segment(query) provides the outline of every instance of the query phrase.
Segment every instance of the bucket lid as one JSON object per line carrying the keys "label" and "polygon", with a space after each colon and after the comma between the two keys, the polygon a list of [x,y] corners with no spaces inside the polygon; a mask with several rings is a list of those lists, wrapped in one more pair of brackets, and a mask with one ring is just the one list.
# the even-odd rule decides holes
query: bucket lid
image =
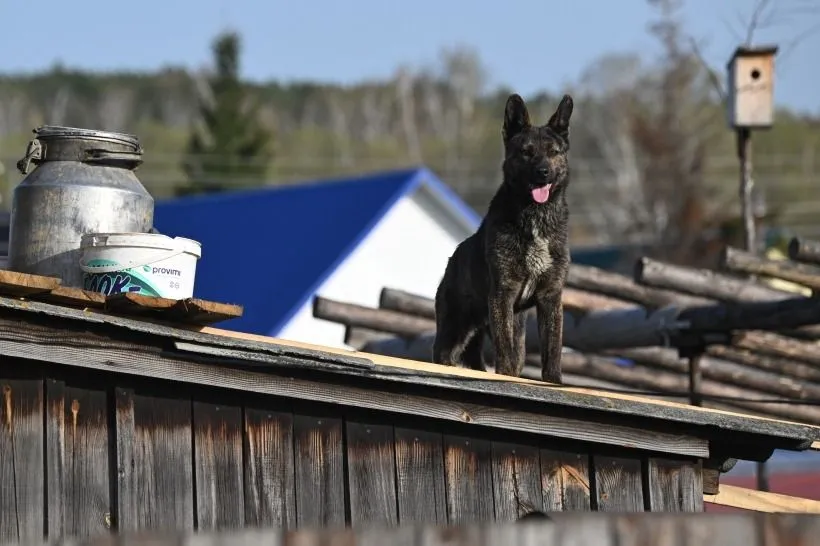
{"label": "bucket lid", "polygon": [[163,234],[143,233],[138,232],[130,233],[91,233],[83,235],[81,239],[81,248],[119,246],[117,247],[137,247],[170,250],[179,250],[201,257],[201,243],[195,240],[182,237],[171,237]]}
{"label": "bucket lid", "polygon": [[137,136],[129,134],[80,128],[67,127],[63,126],[44,125],[32,130],[38,139],[60,138],[69,139],[91,139],[116,143],[125,145],[137,149],[139,148],[139,140]]}

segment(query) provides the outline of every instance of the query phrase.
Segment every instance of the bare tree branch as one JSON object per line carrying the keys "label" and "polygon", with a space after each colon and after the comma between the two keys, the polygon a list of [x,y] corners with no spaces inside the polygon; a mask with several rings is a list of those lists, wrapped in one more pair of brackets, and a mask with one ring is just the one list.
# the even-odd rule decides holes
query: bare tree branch
{"label": "bare tree branch", "polygon": [[[721,16],[721,21],[728,31],[732,34],[736,41],[740,42],[743,38],[742,33],[737,30],[734,25],[730,22],[726,16]],[[739,12],[734,15],[739,16]],[[741,30],[743,25],[741,20]]]}
{"label": "bare tree branch", "polygon": [[757,0],[756,4],[750,17],[749,22],[746,28],[746,33],[745,44],[749,46],[751,45],[754,34],[761,24],[766,25],[762,21],[765,11],[770,6],[770,0]]}
{"label": "bare tree branch", "polygon": [[691,51],[706,72],[709,79],[721,102],[725,102],[727,97],[719,76],[717,73],[705,59],[701,52],[699,45],[694,38],[690,36],[689,38]]}

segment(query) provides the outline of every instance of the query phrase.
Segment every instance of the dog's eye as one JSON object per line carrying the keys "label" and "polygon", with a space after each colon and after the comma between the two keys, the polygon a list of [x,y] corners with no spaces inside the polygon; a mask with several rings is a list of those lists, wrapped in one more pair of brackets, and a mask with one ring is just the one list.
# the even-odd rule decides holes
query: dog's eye
{"label": "dog's eye", "polygon": [[522,155],[526,158],[530,159],[529,158],[533,157],[534,153],[534,147],[531,145],[527,145],[522,148]]}

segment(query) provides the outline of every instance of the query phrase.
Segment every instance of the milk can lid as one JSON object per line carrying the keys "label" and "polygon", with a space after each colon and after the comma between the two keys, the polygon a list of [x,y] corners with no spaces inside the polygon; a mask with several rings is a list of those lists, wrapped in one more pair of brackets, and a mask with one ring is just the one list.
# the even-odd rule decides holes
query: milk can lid
{"label": "milk can lid", "polygon": [[33,131],[38,139],[59,138],[72,139],[70,138],[85,139],[92,139],[113,142],[126,145],[135,148],[139,149],[139,140],[137,136],[130,134],[71,127],[45,125],[37,128]]}

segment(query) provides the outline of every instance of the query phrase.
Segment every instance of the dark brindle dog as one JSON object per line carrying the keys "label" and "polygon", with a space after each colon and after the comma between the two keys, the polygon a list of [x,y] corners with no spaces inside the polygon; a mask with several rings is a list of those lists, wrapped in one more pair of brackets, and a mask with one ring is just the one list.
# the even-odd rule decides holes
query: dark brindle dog
{"label": "dark brindle dog", "polygon": [[464,365],[481,370],[485,369],[482,351],[484,334],[488,332],[494,344],[496,373],[520,377],[525,359],[525,310],[535,304],[541,345],[542,377],[544,381],[560,383],[563,318],[561,296],[570,260],[568,244],[568,210],[565,194],[569,180],[569,123],[573,108],[572,98],[566,94],[545,126],[532,126],[526,105],[519,95],[513,94],[507,100],[502,134],[504,143],[503,182],[491,202],[488,211],[477,232],[462,242],[450,258],[435,297],[437,330],[433,352],[433,362],[450,365]]}

